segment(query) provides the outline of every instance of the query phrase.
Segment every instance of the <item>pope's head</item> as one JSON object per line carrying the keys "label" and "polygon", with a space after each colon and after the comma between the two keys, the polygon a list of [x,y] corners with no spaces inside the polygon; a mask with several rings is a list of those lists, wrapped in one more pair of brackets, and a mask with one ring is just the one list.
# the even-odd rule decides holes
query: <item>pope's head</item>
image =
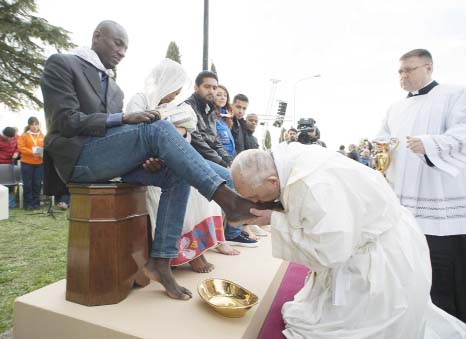
{"label": "pope's head", "polygon": [[235,159],[231,167],[231,174],[235,188],[243,197],[254,202],[264,202],[273,201],[279,198],[280,192],[280,183],[276,167],[273,159],[271,153],[265,151],[254,149],[241,152]]}

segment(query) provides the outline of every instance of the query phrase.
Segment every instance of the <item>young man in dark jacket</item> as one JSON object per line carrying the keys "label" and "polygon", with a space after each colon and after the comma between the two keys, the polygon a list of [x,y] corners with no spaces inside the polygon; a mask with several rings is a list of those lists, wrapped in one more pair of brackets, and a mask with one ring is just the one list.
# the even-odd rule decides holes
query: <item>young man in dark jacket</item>
{"label": "young man in dark jacket", "polygon": [[242,94],[237,94],[234,98],[231,106],[234,117],[233,118],[233,125],[231,129],[233,137],[235,141],[235,145],[236,153],[238,154],[246,149],[245,146],[246,122],[244,118],[246,111],[248,107],[249,101],[246,95]]}
{"label": "young man in dark jacket", "polygon": [[204,158],[227,168],[232,162],[232,158],[224,148],[216,133],[216,125],[215,106],[213,102],[218,84],[218,79],[215,73],[208,71],[203,71],[196,76],[195,85],[195,92],[185,101],[192,107],[196,114],[198,120],[197,125],[197,129],[191,133],[191,144]]}

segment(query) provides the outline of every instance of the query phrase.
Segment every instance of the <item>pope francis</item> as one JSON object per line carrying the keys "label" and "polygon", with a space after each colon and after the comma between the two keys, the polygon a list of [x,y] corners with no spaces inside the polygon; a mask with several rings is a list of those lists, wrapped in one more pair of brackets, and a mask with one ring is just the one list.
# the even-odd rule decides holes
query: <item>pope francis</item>
{"label": "pope francis", "polygon": [[272,224],[273,256],[308,266],[312,271],[301,291],[297,293],[294,300],[283,305],[282,312],[286,327],[283,333],[287,338],[406,339],[428,338],[445,339],[466,338],[466,325],[433,305],[429,295],[431,284],[431,269],[427,244],[424,236],[409,211],[400,205],[396,196],[383,177],[377,172],[337,153],[318,146],[282,143],[271,153],[259,150],[247,150],[238,155],[231,167],[233,181],[238,192],[254,202],[280,200],[285,212],[250,210],[257,218],[250,222],[260,225]]}

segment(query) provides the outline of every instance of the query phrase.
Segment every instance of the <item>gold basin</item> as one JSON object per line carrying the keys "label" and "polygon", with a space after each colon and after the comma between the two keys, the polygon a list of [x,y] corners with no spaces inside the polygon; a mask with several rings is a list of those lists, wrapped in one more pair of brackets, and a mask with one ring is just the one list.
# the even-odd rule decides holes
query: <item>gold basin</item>
{"label": "gold basin", "polygon": [[227,317],[241,317],[252,307],[258,303],[259,298],[255,294],[235,283],[224,279],[211,278],[205,280],[198,285],[198,292],[201,298],[217,312]]}

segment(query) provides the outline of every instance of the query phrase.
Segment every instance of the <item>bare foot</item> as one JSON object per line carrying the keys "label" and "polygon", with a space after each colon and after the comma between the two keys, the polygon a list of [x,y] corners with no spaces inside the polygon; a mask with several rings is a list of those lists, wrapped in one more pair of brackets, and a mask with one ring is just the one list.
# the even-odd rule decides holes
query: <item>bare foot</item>
{"label": "bare foot", "polygon": [[210,263],[205,259],[204,255],[202,255],[190,261],[189,263],[193,271],[197,272],[198,273],[207,273],[211,272],[214,268],[214,265]]}
{"label": "bare foot", "polygon": [[237,250],[226,243],[221,243],[215,248],[217,252],[227,255],[239,255],[240,253],[241,252]]}
{"label": "bare foot", "polygon": [[211,268],[211,272],[215,267],[214,264],[211,263],[207,261],[206,257],[203,255],[201,256],[204,263],[206,265]]}
{"label": "bare foot", "polygon": [[150,279],[161,283],[164,287],[169,297],[176,299],[185,300],[192,298],[192,294],[189,290],[182,286],[178,285],[173,276],[169,263],[170,259],[166,258],[155,258],[151,257],[144,267],[143,270],[144,274]]}

